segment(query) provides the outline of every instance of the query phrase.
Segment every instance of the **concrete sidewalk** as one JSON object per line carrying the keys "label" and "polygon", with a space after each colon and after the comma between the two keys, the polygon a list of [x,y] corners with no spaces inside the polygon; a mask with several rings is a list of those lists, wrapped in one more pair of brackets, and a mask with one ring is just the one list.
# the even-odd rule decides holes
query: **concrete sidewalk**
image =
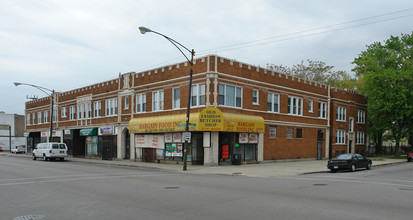
{"label": "concrete sidewalk", "polygon": [[[183,171],[183,166],[176,164],[152,163],[137,162],[126,160],[103,160],[69,157],[65,160],[79,162],[123,166],[149,168],[160,170],[166,170],[189,173],[196,174],[209,174],[232,175],[239,175],[255,177],[295,176],[303,174],[323,172],[330,172],[327,168],[327,160],[300,160],[281,162],[268,162],[257,164],[240,165],[216,166],[188,165],[187,171]],[[371,158],[373,162],[372,168],[379,166],[401,163],[405,163],[407,160],[403,159],[375,158]],[[7,152],[0,152],[0,156],[21,157],[31,157],[31,154],[11,154]]]}

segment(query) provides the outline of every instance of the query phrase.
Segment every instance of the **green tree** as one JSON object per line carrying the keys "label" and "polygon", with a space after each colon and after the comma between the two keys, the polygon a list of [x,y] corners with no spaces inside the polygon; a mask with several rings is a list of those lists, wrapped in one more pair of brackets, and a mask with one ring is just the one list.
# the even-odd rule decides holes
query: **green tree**
{"label": "green tree", "polygon": [[314,61],[307,59],[307,64],[303,61],[299,64],[290,67],[279,65],[269,64],[266,66],[270,69],[280,73],[292,76],[306,80],[311,81],[322,84],[329,85],[333,87],[344,89],[356,89],[357,81],[356,79],[351,77],[346,71],[334,70],[334,66],[325,65],[327,63],[320,61]]}
{"label": "green tree", "polygon": [[368,46],[366,51],[363,51],[353,62],[357,66],[352,70],[355,71],[360,80],[360,84],[359,91],[368,97],[368,117],[371,124],[370,131],[379,128],[391,131],[393,137],[396,142],[395,155],[399,157],[399,146],[401,139],[408,137],[412,133],[413,109],[413,32],[412,35],[407,34],[403,34],[399,37],[392,36],[387,40],[382,43],[376,42]]}

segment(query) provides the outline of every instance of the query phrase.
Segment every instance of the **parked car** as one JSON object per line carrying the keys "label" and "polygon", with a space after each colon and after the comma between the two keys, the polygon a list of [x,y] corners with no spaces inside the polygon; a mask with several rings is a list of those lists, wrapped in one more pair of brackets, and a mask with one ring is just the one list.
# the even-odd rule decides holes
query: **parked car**
{"label": "parked car", "polygon": [[48,143],[39,143],[34,149],[32,155],[32,159],[35,160],[38,158],[43,158],[44,161],[56,159],[64,160],[65,157],[67,157],[68,149],[65,143],[50,142]]}
{"label": "parked car", "polygon": [[410,162],[413,160],[413,152],[409,153],[407,155],[407,161]]}
{"label": "parked car", "polygon": [[333,159],[328,161],[328,165],[327,166],[333,173],[339,170],[349,170],[353,172],[357,169],[360,168],[364,168],[368,170],[371,169],[372,161],[363,156],[359,154],[343,154],[338,156]]}
{"label": "parked car", "polygon": [[20,145],[18,146],[13,146],[11,150],[11,153],[16,153],[14,154],[21,153],[25,153],[26,151],[26,146],[24,145]]}
{"label": "parked car", "polygon": [[3,150],[3,149],[0,145],[0,152],[4,151]]}

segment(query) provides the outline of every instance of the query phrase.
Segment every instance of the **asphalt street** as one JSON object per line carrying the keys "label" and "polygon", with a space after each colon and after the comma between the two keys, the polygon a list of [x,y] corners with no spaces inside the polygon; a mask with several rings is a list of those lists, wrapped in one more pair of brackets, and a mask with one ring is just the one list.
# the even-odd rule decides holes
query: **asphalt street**
{"label": "asphalt street", "polygon": [[1,219],[209,219],[411,219],[411,206],[413,194],[413,163],[407,163],[378,167],[368,171],[362,170],[354,172],[320,173],[305,175],[268,177],[252,177],[235,175],[198,174],[139,167],[117,166],[106,164],[94,164],[75,161],[33,161],[27,157],[14,157],[0,156],[0,207]]}

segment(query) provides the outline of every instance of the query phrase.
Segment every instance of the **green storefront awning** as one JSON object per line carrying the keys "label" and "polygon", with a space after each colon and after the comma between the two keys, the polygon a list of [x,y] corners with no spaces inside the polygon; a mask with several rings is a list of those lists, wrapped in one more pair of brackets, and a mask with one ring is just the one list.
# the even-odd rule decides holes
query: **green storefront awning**
{"label": "green storefront awning", "polygon": [[81,129],[80,132],[80,136],[97,136],[98,132],[97,128],[87,128],[85,129]]}

